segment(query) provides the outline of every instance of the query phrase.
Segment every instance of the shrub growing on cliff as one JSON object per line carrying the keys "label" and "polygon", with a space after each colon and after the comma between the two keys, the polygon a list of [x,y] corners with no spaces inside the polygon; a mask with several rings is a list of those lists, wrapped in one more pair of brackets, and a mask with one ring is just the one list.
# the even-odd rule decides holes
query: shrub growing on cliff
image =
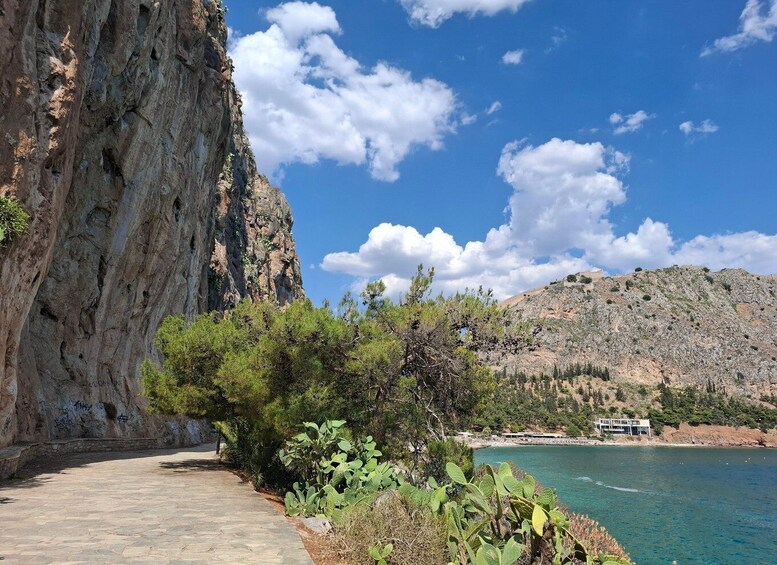
{"label": "shrub growing on cliff", "polygon": [[24,234],[27,230],[30,217],[15,198],[11,197],[0,196],[0,248],[15,238]]}

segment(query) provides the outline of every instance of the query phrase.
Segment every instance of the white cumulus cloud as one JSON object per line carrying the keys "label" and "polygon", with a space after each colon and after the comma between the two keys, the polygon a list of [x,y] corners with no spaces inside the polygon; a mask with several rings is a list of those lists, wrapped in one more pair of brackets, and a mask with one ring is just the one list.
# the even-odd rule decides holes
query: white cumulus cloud
{"label": "white cumulus cloud", "polygon": [[531,0],[399,0],[413,21],[431,27],[437,27],[457,13],[463,13],[472,16],[479,15],[492,16],[503,11],[515,12]]}
{"label": "white cumulus cloud", "polygon": [[697,125],[696,125],[691,121],[685,121],[679,125],[679,130],[687,136],[695,134],[710,134],[718,131],[719,127],[710,120],[706,119]]}
{"label": "white cumulus cloud", "polygon": [[293,43],[304,37],[323,32],[329,32],[337,34],[342,33],[333,8],[322,6],[315,2],[310,3],[295,1],[281,4],[266,11],[266,17],[269,22],[277,24],[289,41]]}
{"label": "white cumulus cloud", "polygon": [[777,235],[768,235],[753,231],[709,236],[700,235],[681,245],[674,255],[675,263],[705,265],[715,270],[730,267],[741,267],[755,273],[766,274],[774,274],[777,270]]}
{"label": "white cumulus cloud", "polygon": [[777,0],[748,0],[741,14],[738,33],[716,39],[711,46],[706,46],[701,53],[702,58],[718,52],[731,52],[748,46],[758,41],[772,42],[777,28]]}
{"label": "white cumulus cloud", "polygon": [[515,50],[507,51],[502,57],[502,63],[512,65],[518,65],[522,62],[525,52],[524,48]]}
{"label": "white cumulus cloud", "polygon": [[509,200],[506,223],[490,230],[482,241],[472,241],[462,244],[438,226],[425,235],[413,227],[384,223],[374,228],[357,251],[332,253],[323,258],[322,267],[327,271],[345,273],[355,277],[354,286],[359,287],[369,280],[382,277],[392,295],[405,291],[416,266],[421,263],[436,268],[436,290],[450,292],[481,286],[493,289],[497,298],[505,298],[575,272],[597,268],[613,271],[624,271],[639,266],[650,268],[679,264],[702,264],[713,268],[740,267],[759,273],[777,272],[777,236],[751,232],[696,237],[686,242],[675,241],[667,224],[647,217],[635,231],[619,236],[609,218],[611,209],[626,201],[626,187],[622,179],[629,167],[629,156],[599,143],[583,143],[555,138],[537,147],[514,141],[503,148],[496,173],[515,189]]}
{"label": "white cumulus cloud", "polygon": [[295,162],[312,164],[322,159],[331,159],[342,164],[367,165],[373,178],[394,182],[399,176],[398,165],[416,147],[425,146],[435,150],[442,148],[444,136],[455,130],[456,97],[446,84],[431,78],[416,79],[407,71],[382,62],[367,68],[339,48],[333,38],[342,32],[333,9],[314,2],[287,2],[265,12],[270,26],[267,30],[232,39],[230,51],[235,67],[234,78],[243,98],[244,121],[260,168],[271,174],[280,174],[284,165]]}
{"label": "white cumulus cloud", "polygon": [[640,110],[632,114],[624,115],[618,113],[614,113],[609,116],[609,122],[616,126],[613,132],[617,135],[636,132],[641,129],[646,121],[655,117],[655,114],[649,114],[643,110]]}

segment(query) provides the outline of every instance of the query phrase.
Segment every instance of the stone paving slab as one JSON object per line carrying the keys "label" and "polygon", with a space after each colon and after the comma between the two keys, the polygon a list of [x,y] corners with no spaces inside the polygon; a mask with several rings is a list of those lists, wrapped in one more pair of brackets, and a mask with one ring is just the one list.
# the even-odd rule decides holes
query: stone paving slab
{"label": "stone paving slab", "polygon": [[24,473],[28,478],[0,482],[0,556],[2,564],[91,563],[205,564],[214,563],[313,565],[296,530],[249,486],[218,464],[212,446],[164,451],[156,450],[125,453],[71,455],[57,462],[57,467],[33,467]]}

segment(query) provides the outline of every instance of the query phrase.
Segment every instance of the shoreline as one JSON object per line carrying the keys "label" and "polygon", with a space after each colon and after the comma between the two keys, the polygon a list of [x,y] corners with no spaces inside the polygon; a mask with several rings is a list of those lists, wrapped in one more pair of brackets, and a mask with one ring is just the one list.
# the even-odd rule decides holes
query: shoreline
{"label": "shoreline", "polygon": [[463,441],[474,449],[489,447],[514,447],[522,445],[565,445],[606,446],[661,447],[749,448],[777,448],[777,429],[772,429],[766,432],[752,428],[701,424],[696,427],[683,422],[677,428],[666,426],[660,436],[616,436],[603,440],[598,437],[511,437],[507,438],[495,435],[484,438],[472,436],[468,437],[457,436],[459,440]]}
{"label": "shoreline", "polygon": [[693,448],[721,448],[754,449],[773,449],[777,446],[771,445],[731,444],[707,443],[700,442],[694,443],[681,443],[651,440],[643,441],[622,441],[608,440],[602,441],[590,438],[544,438],[502,439],[495,438],[493,439],[467,439],[463,441],[474,450],[487,448],[531,446],[538,445],[573,446],[631,447],[670,447]]}

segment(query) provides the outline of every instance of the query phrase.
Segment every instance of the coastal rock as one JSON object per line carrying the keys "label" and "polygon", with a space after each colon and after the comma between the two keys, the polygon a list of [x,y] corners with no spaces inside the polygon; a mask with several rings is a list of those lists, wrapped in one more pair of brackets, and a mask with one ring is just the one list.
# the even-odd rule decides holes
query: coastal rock
{"label": "coastal rock", "polygon": [[[161,319],[170,314],[196,315],[211,306],[228,307],[244,296],[270,298],[283,304],[303,294],[291,229],[291,214],[283,196],[256,173],[242,126],[239,99],[231,79],[231,64],[225,52],[226,26],[217,1],[98,0],[10,0],[0,10],[0,104],[0,196],[14,196],[31,216],[29,231],[0,251],[0,448],[15,441],[89,437],[163,437],[170,443],[198,442],[202,429],[198,423],[148,416],[140,393],[139,364],[154,355],[153,340]],[[229,168],[245,184],[226,190]],[[221,267],[230,275],[213,290],[216,281],[212,271]],[[232,259],[240,248],[239,262],[221,263]]]}

